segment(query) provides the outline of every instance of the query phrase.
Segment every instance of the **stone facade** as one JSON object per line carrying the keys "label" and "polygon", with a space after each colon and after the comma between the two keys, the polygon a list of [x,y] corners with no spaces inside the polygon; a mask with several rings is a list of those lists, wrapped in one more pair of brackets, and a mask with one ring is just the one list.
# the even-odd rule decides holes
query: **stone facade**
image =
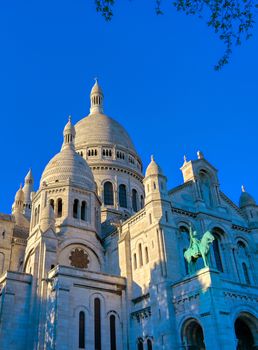
{"label": "stone facade", "polygon": [[[190,161],[185,160],[182,168],[183,184],[168,191],[167,179],[153,157],[143,177],[141,160],[129,136],[122,126],[103,112],[103,93],[97,81],[91,92],[91,113],[73,126],[70,118],[64,129],[64,140],[61,150],[48,164],[43,172],[38,190],[34,192],[34,183],[31,169],[26,176],[23,186],[17,192],[12,209],[12,214],[0,214],[0,349],[17,350],[46,349],[69,350],[73,349],[106,350],[157,350],[184,349],[231,350],[258,349],[258,207],[254,199],[243,188],[238,207],[220,189],[217,171],[199,151],[196,160]],[[184,252],[189,246],[189,232],[192,228],[202,235],[209,230],[215,238],[210,250],[210,267],[204,267],[201,258],[197,263],[196,272],[189,274]]]}

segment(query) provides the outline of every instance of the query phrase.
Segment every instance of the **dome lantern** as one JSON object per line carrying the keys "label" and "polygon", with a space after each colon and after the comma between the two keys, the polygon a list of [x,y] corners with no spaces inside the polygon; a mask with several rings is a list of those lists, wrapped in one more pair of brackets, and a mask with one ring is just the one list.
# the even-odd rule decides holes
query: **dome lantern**
{"label": "dome lantern", "polygon": [[71,121],[71,116],[69,116],[68,121],[68,122],[65,126],[63,133],[64,139],[62,149],[66,147],[73,148],[74,150],[74,143],[75,133],[75,129]]}
{"label": "dome lantern", "polygon": [[103,102],[104,96],[101,88],[98,82],[97,78],[95,78],[95,83],[91,91],[90,97],[91,103],[90,114],[94,114],[103,113]]}

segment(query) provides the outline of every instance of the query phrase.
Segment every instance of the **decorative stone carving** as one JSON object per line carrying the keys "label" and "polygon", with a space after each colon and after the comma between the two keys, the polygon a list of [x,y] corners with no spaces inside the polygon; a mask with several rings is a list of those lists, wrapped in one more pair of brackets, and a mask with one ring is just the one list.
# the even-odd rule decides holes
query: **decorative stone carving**
{"label": "decorative stone carving", "polygon": [[71,255],[70,255],[69,259],[71,262],[71,266],[78,268],[87,268],[89,263],[89,260],[88,255],[85,251],[85,250],[79,248],[75,248],[75,249],[71,251]]}
{"label": "decorative stone carving", "polygon": [[150,318],[151,316],[151,307],[147,307],[142,309],[131,313],[131,318],[137,320],[137,321],[139,324],[142,319]]}

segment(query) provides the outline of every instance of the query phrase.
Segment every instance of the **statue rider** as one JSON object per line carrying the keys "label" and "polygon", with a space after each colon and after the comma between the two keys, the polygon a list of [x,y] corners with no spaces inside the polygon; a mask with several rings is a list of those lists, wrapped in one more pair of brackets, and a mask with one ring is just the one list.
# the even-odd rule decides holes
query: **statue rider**
{"label": "statue rider", "polygon": [[192,251],[192,255],[197,257],[198,257],[199,251],[200,240],[197,237],[197,231],[193,231],[192,228],[192,226],[190,226],[189,234],[190,236],[190,248]]}

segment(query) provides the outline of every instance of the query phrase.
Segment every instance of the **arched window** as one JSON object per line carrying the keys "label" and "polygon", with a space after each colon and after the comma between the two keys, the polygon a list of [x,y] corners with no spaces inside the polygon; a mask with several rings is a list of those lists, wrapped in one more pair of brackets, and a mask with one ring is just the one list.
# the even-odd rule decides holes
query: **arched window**
{"label": "arched window", "polygon": [[144,350],[144,346],[143,341],[141,338],[138,338],[138,347],[137,345],[138,350]]}
{"label": "arched window", "polygon": [[148,251],[148,247],[145,247],[145,259],[146,263],[149,263],[149,256]]}
{"label": "arched window", "polygon": [[50,199],[49,203],[53,210],[54,210],[54,199]]}
{"label": "arched window", "polygon": [[150,212],[149,217],[149,223],[151,226],[152,222],[152,216]]}
{"label": "arched window", "polygon": [[94,336],[95,342],[94,340],[95,346],[95,350],[101,350],[101,303],[99,298],[96,298],[94,301]]}
{"label": "arched window", "polygon": [[135,252],[134,255],[134,269],[137,269],[137,256]]}
{"label": "arched window", "polygon": [[144,198],[142,194],[141,196],[141,209],[143,209],[144,205]]}
{"label": "arched window", "polygon": [[123,184],[122,183],[119,187],[119,203],[120,207],[127,208],[127,201],[126,190],[126,186]]}
{"label": "arched window", "polygon": [[86,221],[87,221],[87,204],[84,200],[81,205],[81,220]]}
{"label": "arched window", "polygon": [[57,202],[58,212],[57,213],[57,217],[62,217],[62,200],[60,197]]}
{"label": "arched window", "polygon": [[137,212],[138,210],[138,194],[136,190],[134,188],[132,191],[132,207],[134,212]]}
{"label": "arched window", "polygon": [[200,177],[200,187],[202,198],[205,203],[208,207],[212,207],[213,206],[213,202],[211,188],[211,181],[210,176],[207,172],[206,170],[201,170],[199,175]]}
{"label": "arched window", "polygon": [[113,186],[111,182],[105,182],[104,187],[104,204],[107,205],[114,205],[114,199]]}
{"label": "arched window", "polygon": [[242,265],[244,275],[246,283],[246,284],[250,285],[250,280],[247,267],[246,263],[243,262]]}
{"label": "arched window", "polygon": [[152,350],[152,342],[149,338],[147,341],[147,350]]}
{"label": "arched window", "polygon": [[214,235],[215,239],[212,244],[214,255],[216,267],[218,271],[223,272],[223,268],[221,256],[220,252],[219,241],[220,240],[218,236],[216,234]]}
{"label": "arched window", "polygon": [[115,315],[111,315],[110,318],[110,350],[115,350],[117,349],[116,344],[116,319]]}
{"label": "arched window", "polygon": [[143,266],[143,262],[142,249],[142,244],[140,243],[138,248],[139,250],[139,265],[140,267]]}
{"label": "arched window", "polygon": [[75,199],[73,205],[73,216],[74,218],[78,218],[78,214],[79,200],[77,199]]}
{"label": "arched window", "polygon": [[82,310],[79,314],[79,348],[81,349],[85,349],[85,314]]}

